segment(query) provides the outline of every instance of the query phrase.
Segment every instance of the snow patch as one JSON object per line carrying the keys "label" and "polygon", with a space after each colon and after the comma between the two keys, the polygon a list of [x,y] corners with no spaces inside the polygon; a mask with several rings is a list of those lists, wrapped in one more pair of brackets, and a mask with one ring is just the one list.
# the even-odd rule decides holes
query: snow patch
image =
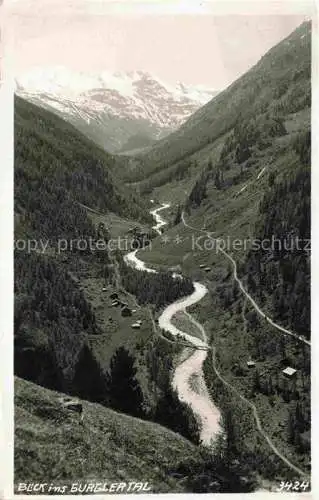
{"label": "snow patch", "polygon": [[68,115],[80,117],[88,123],[92,120],[103,122],[105,115],[131,120],[131,119],[144,120],[160,129],[173,130],[179,126],[194,112],[201,106],[209,101],[218,92],[202,85],[197,86],[184,84],[179,82],[174,85],[167,83],[145,71],[114,72],[104,71],[99,74],[90,74],[73,71],[61,66],[54,67],[36,67],[28,73],[20,76],[16,79],[16,92],[26,98],[35,102],[48,105]]}

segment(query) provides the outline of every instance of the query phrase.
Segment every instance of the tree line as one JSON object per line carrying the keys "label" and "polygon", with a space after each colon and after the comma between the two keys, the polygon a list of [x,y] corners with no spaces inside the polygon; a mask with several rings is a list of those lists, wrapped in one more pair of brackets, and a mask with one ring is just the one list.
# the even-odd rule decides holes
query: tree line
{"label": "tree line", "polygon": [[179,400],[177,392],[172,388],[171,381],[174,369],[173,360],[179,351],[178,345],[171,344],[159,337],[153,339],[146,353],[146,363],[148,370],[151,383],[153,384],[152,389],[155,396],[155,407],[152,413],[152,420],[177,432],[198,445],[200,437],[200,430],[198,422],[191,409],[188,405]]}
{"label": "tree line", "polygon": [[132,294],[134,294],[140,304],[153,304],[158,308],[175,301],[177,299],[190,294],[194,291],[192,280],[187,277],[179,278],[173,278],[170,272],[149,273],[146,271],[136,270],[126,265],[122,259],[120,262],[120,273],[123,285],[126,290]]}
{"label": "tree line", "polygon": [[185,404],[179,401],[177,393],[171,388],[171,379],[173,367],[172,362],[172,354],[176,348],[166,344],[160,339],[155,339],[146,352],[147,364],[150,375],[150,383],[154,382],[155,403],[150,409],[147,405],[140,385],[136,377],[137,370],[135,366],[136,361],[134,355],[124,347],[119,347],[111,358],[109,370],[105,372],[86,343],[83,347],[76,366],[72,389],[72,393],[84,399],[97,402],[121,412],[144,419],[153,421],[171,429],[198,444],[199,440],[199,429],[198,424],[190,408]]}
{"label": "tree line", "polygon": [[248,278],[248,286],[252,294],[259,295],[262,303],[271,295],[273,312],[276,319],[309,338],[310,334],[310,198],[311,186],[309,158],[310,154],[310,142],[309,133],[303,138],[298,138],[296,146],[302,163],[290,177],[276,182],[272,179],[270,188],[264,196],[259,208],[259,216],[255,231],[258,239],[263,240],[273,241],[272,249],[266,250],[251,251],[248,256],[245,268]]}

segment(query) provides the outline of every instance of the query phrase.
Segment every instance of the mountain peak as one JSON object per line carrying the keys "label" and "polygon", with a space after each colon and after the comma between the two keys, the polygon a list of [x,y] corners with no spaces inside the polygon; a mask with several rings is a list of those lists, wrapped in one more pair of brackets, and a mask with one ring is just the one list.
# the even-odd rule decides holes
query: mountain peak
{"label": "mountain peak", "polygon": [[118,84],[120,92],[126,84],[126,91],[130,84],[143,81],[156,82],[170,92],[186,92],[192,100],[198,100],[195,96],[191,96],[189,90],[197,89],[197,93],[201,92],[213,96],[218,92],[214,89],[203,85],[188,85],[180,81],[174,84],[165,82],[158,77],[144,70],[114,71],[105,70],[98,74],[94,73],[85,73],[71,70],[62,66],[54,66],[50,67],[35,67],[27,73],[20,75],[16,80],[17,86],[29,92],[40,92],[57,93],[63,95],[77,94],[96,88],[112,89]]}
{"label": "mountain peak", "polygon": [[[48,68],[36,68],[31,72],[18,78],[16,82],[16,92],[20,95],[31,101],[53,110],[76,125],[84,121],[88,127],[99,127],[99,137],[104,136],[103,146],[114,152],[119,149],[128,141],[132,134],[128,132],[128,122],[133,132],[146,136],[151,140],[157,139],[171,132],[181,125],[191,114],[217,94],[215,90],[199,86],[193,86],[178,82],[174,84],[168,84],[150,73],[143,70],[113,72],[106,70],[98,74],[79,73],[60,66]],[[121,135],[124,126],[125,132],[122,143]],[[112,120],[115,127],[110,125]]]}

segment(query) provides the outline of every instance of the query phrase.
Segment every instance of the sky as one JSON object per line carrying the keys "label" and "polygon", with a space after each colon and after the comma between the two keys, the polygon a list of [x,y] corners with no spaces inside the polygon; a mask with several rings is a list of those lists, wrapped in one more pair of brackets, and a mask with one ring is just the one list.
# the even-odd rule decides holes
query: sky
{"label": "sky", "polygon": [[138,3],[133,0],[128,4],[122,1],[93,0],[12,0],[7,8],[9,51],[14,73],[18,76],[31,72],[38,67],[62,66],[74,71],[89,73],[100,73],[104,71],[125,71],[140,70],[149,72],[170,83],[180,81],[187,84],[202,84],[218,90],[224,88],[258,61],[263,54],[292,31],[305,20],[304,7],[306,2],[297,3],[293,9],[287,7],[279,9],[270,7],[270,2],[261,10],[256,8],[257,0],[252,4],[235,2],[236,6],[227,2],[228,10],[225,16],[225,3],[192,2],[188,1]]}

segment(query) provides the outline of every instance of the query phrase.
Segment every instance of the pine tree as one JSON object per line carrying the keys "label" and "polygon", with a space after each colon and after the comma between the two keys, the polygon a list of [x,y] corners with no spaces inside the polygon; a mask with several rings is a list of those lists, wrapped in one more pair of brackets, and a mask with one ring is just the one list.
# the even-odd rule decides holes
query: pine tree
{"label": "pine tree", "polygon": [[174,225],[178,225],[181,221],[182,210],[180,205],[178,205],[178,206],[174,222]]}
{"label": "pine tree", "polygon": [[256,369],[254,373],[253,384],[253,393],[259,392],[261,388],[260,377],[258,370]]}
{"label": "pine tree", "polygon": [[273,393],[274,395],[274,390],[273,383],[271,375],[269,375],[268,386],[268,394],[272,395]]}
{"label": "pine tree", "polygon": [[269,187],[273,187],[275,183],[275,174],[274,172],[270,172],[268,179],[268,181]]}
{"label": "pine tree", "polygon": [[106,404],[108,399],[108,382],[107,375],[104,374],[101,367],[93,355],[92,352],[86,343],[83,347],[76,365],[72,386],[73,386],[73,392],[81,398],[100,403]]}
{"label": "pine tree", "polygon": [[119,347],[111,359],[110,368],[110,381],[109,385],[111,404],[114,408],[125,413],[140,417],[144,415],[143,400],[143,396],[142,391],[136,377],[136,369],[134,366],[134,359],[124,347]]}
{"label": "pine tree", "polygon": [[292,412],[293,411],[289,411],[288,420],[288,439],[291,444],[294,444],[295,440],[296,431],[295,418]]}
{"label": "pine tree", "polygon": [[219,190],[221,189],[221,185],[220,170],[217,170],[215,174],[215,178],[214,181],[215,187]]}
{"label": "pine tree", "polygon": [[169,382],[164,390],[162,396],[158,401],[154,417],[155,421],[177,432],[198,445],[200,435],[197,421],[189,407],[184,403],[180,401],[175,391],[172,391]]}
{"label": "pine tree", "polygon": [[228,460],[232,457],[236,455],[238,451],[238,446],[236,434],[236,425],[234,421],[232,409],[227,407],[224,412],[223,417],[223,426],[225,430],[226,436],[226,443],[227,443],[226,447]]}

